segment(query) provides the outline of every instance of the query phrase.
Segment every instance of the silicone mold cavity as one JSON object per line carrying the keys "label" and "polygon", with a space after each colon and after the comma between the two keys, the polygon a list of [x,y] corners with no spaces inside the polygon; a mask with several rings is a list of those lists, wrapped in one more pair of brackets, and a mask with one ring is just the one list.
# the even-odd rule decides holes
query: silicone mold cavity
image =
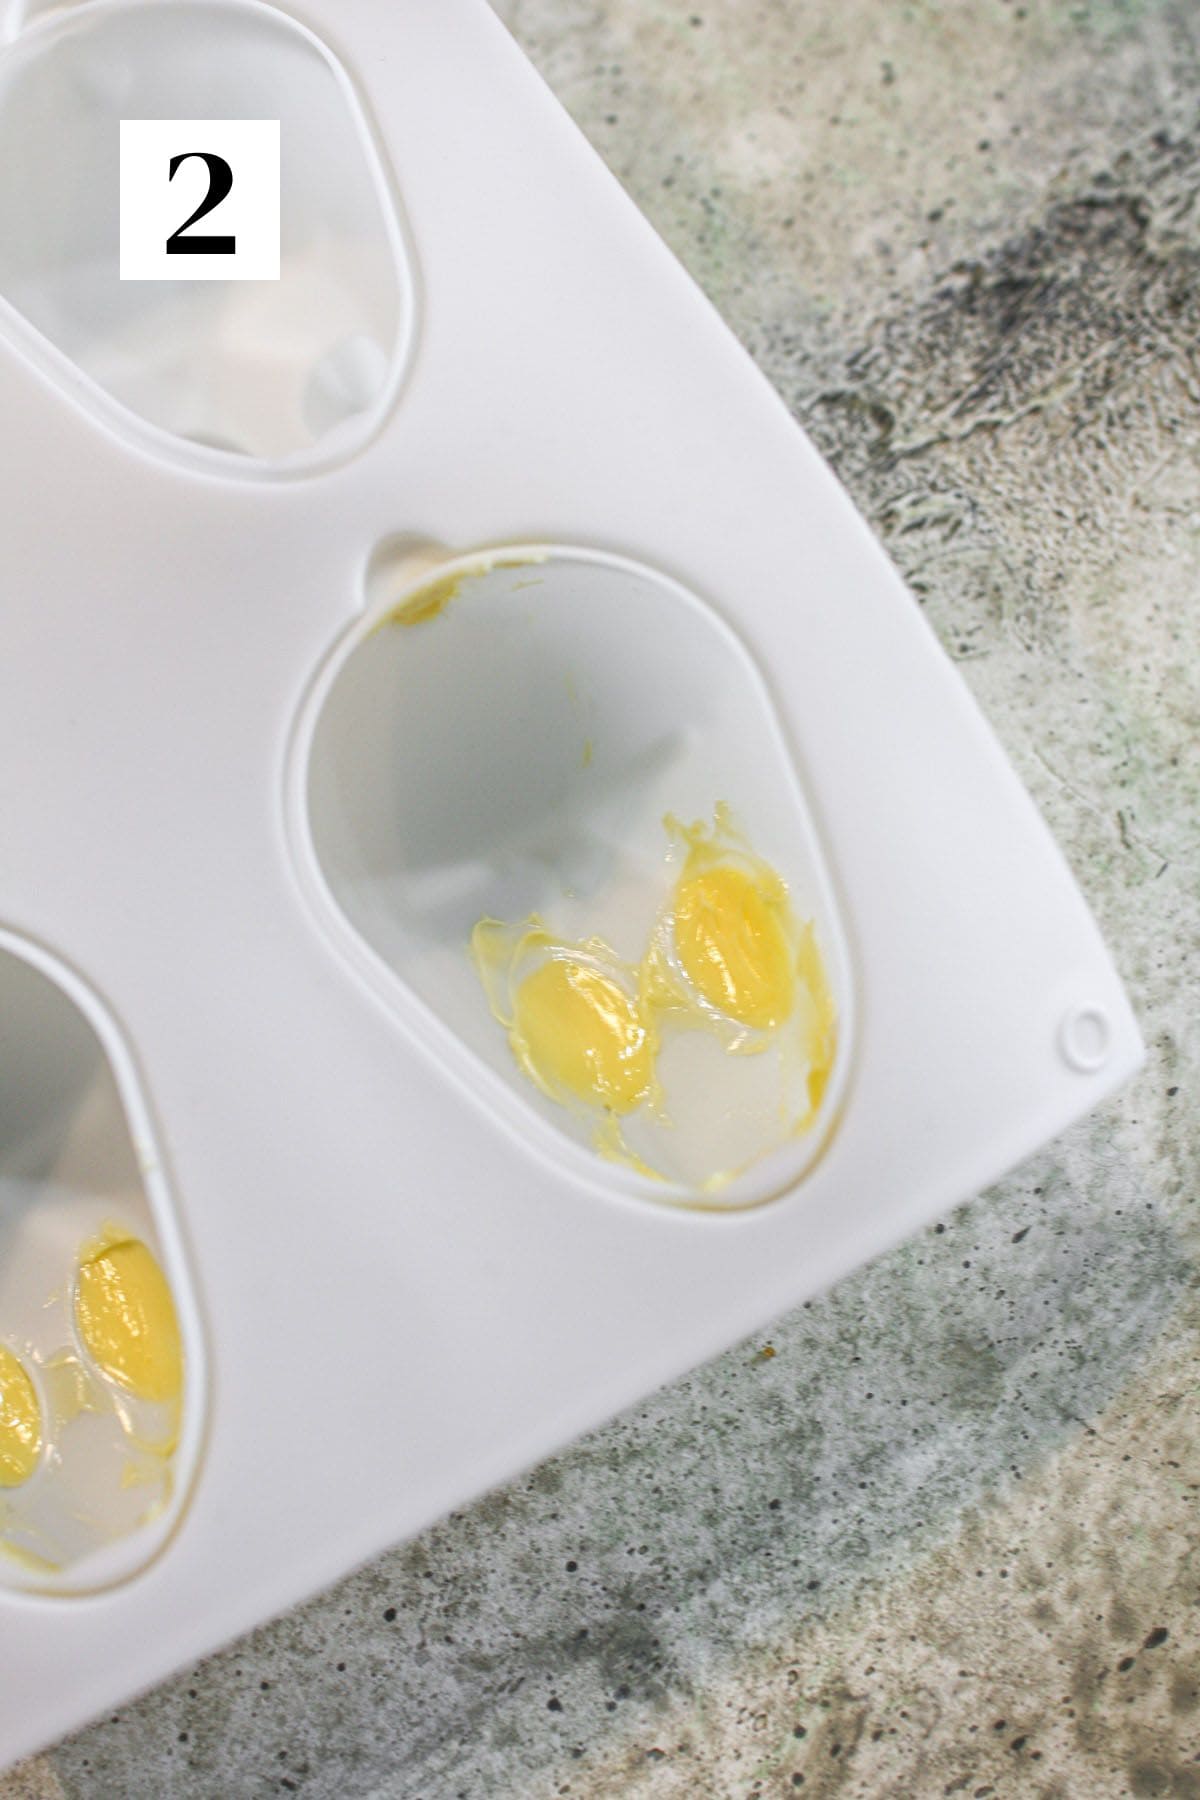
{"label": "silicone mold cavity", "polygon": [[[34,946],[0,932],[0,1342],[21,1358],[43,1398],[63,1355],[79,1357],[72,1316],[73,1283],[79,1250],[115,1223],[149,1247],[170,1282],[183,1337],[185,1373],[181,1432],[158,1491],[125,1480],[117,1426],[86,1409],[56,1436],[49,1432],[38,1471],[21,1489],[0,1491],[0,1586],[49,1593],[82,1593],[126,1579],[149,1561],[174,1527],[196,1469],[204,1413],[205,1361],[194,1296],[147,1105],[131,1059],[115,1026],[92,992],[62,965]],[[53,1542],[53,1557],[38,1553]]]}
{"label": "silicone mold cavity", "polygon": [[[257,0],[162,0],[155,5],[93,2],[40,20],[0,56],[0,290],[10,329],[31,353],[89,401],[111,407],[164,444],[212,466],[258,473],[299,469],[351,454],[376,428],[393,398],[413,335],[414,281],[395,202],[357,98],[339,62],[311,32]],[[281,137],[281,261],[279,281],[120,281],[114,213],[121,118],[279,118]]]}
{"label": "silicone mold cavity", "polygon": [[[295,746],[291,813],[304,881],[328,928],[417,1039],[522,1139],[590,1181],[652,1197],[732,1208],[760,1201],[792,1184],[812,1165],[836,1114],[849,1058],[853,1008],[845,938],[807,801],[761,678],[739,641],[695,595],[664,575],[616,555],[534,546],[463,559],[414,584],[400,603],[365,617],[337,646],[308,701]],[[837,1002],[840,1042],[833,1077],[814,1128],[708,1195],[683,1180],[656,1181],[595,1157],[586,1126],[542,1095],[519,1073],[466,951],[472,928],[483,915],[514,921],[533,913],[579,919],[631,956],[648,921],[627,896],[664,861],[663,817],[710,818],[718,801],[727,803],[752,843],[784,871],[801,914],[815,923]]]}

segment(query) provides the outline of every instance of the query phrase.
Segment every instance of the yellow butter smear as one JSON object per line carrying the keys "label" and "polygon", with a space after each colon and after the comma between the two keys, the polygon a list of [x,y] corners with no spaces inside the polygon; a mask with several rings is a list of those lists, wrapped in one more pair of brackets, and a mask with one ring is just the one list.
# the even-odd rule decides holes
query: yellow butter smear
{"label": "yellow butter smear", "polygon": [[27,1359],[0,1343],[0,1556],[36,1576],[51,1576],[97,1548],[150,1524],[169,1505],[174,1487],[173,1456],[180,1433],[185,1361],[178,1318],[168,1279],[147,1244],[121,1224],[110,1223],[80,1247],[59,1288],[45,1297],[41,1309],[51,1322],[38,1328],[49,1341],[44,1350],[29,1346]]}
{"label": "yellow butter smear", "polygon": [[75,1316],[81,1342],[97,1368],[115,1384],[140,1399],[162,1405],[177,1401],[182,1390],[183,1368],[182,1344],[176,1312],[167,1280],[147,1246],[138,1239],[112,1231],[84,1250],[76,1273]]}
{"label": "yellow butter smear", "polygon": [[41,1408],[35,1387],[24,1365],[14,1352],[0,1344],[0,1489],[12,1489],[24,1485],[36,1470],[41,1453],[43,1434]]}
{"label": "yellow butter smear", "polygon": [[786,895],[781,883],[772,882],[768,890],[751,874],[737,867],[718,864],[681,882],[675,892],[673,912],[674,948],[681,971],[699,996],[715,1010],[744,1025],[769,1031],[782,1024],[792,1012],[795,984],[794,953],[787,928]]}
{"label": "yellow butter smear", "polygon": [[458,595],[465,584],[500,569],[519,569],[545,562],[548,553],[534,549],[525,551],[488,553],[447,574],[431,574],[418,584],[414,590],[384,615],[380,625],[397,625],[409,627],[427,623],[440,616]]}
{"label": "yellow butter smear", "polygon": [[[470,948],[492,1010],[508,1034],[509,1045],[522,1072],[549,1098],[592,1119],[595,1150],[653,1175],[663,1174],[630,1148],[622,1123],[645,1111],[671,1127],[658,1065],[664,1046],[685,1031],[714,1035],[727,1056],[775,1052],[791,1093],[785,1136],[809,1130],[820,1106],[836,1050],[836,1011],[813,925],[796,920],[785,881],[741,838],[726,807],[717,806],[712,824],[685,825],[667,815],[667,887],[640,964],[631,965],[601,939],[563,940],[536,916],[513,926],[487,917],[475,926]],[[714,1170],[703,1185],[716,1188],[740,1170]]]}
{"label": "yellow butter smear", "polygon": [[567,956],[553,955],[524,978],[517,991],[510,1039],[524,1069],[552,1097],[568,1096],[598,1102],[619,1115],[630,1111],[649,1095],[652,1083],[653,1061],[649,1039],[634,998],[601,969]]}

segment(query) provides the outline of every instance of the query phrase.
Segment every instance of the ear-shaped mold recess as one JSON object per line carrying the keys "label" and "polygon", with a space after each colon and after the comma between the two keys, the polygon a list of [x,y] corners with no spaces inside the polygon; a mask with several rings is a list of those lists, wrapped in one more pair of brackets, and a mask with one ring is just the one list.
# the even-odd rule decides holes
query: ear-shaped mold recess
{"label": "ear-shaped mold recess", "polygon": [[194,1475],[202,1432],[206,1370],[196,1304],[147,1105],[124,1042],[97,999],[74,975],[36,947],[0,931],[0,1587],[53,1594],[84,1594],[128,1578],[154,1556],[174,1528]]}
{"label": "ear-shaped mold recess", "polygon": [[[340,64],[311,32],[258,0],[179,0],[156,4],[95,1],[39,20],[0,55],[0,290],[14,339],[84,398],[120,414],[165,447],[223,472],[286,473],[351,455],[382,420],[400,380],[414,330],[414,279],[395,201],[356,95]],[[281,166],[279,280],[120,280],[117,177],[121,119],[279,119]]]}
{"label": "ear-shaped mold recess", "polygon": [[[351,627],[318,677],[295,736],[290,813],[300,874],[328,930],[413,1036],[514,1133],[594,1186],[716,1209],[755,1204],[793,1185],[818,1156],[841,1106],[854,1025],[847,945],[805,793],[764,683],[740,641],[699,598],[666,576],[612,554],[537,546],[489,552],[448,564]],[[638,1014],[639,1045],[617,1046],[619,1080],[647,1047],[645,1102],[563,1093],[516,1015],[541,991],[543,1047],[560,1075],[573,1052],[562,1036],[576,1029],[581,965],[604,1004]],[[738,1022],[713,1004],[703,969],[688,971],[681,926],[684,891],[697,898],[709,909],[733,898],[732,935],[769,959],[787,991],[778,1016],[754,1001]],[[563,965],[528,989],[521,980],[547,961]],[[595,1068],[595,1044],[579,1052]]]}

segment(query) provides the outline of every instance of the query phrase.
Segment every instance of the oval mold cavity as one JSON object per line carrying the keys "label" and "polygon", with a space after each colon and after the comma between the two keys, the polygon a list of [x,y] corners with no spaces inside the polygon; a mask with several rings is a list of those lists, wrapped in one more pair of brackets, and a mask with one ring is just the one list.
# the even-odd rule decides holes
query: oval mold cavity
{"label": "oval mold cavity", "polygon": [[[839,1111],[854,1024],[847,946],[809,806],[765,685],[740,640],[691,592],[664,575],[614,554],[534,546],[488,552],[450,563],[350,629],[321,672],[305,708],[293,751],[291,813],[301,874],[328,928],[416,1039],[519,1137],[593,1185],[722,1210],[755,1203],[791,1187],[815,1160]],[[481,946],[495,941],[563,961],[577,949],[593,971],[611,969],[636,1009],[664,991],[650,948],[680,938],[670,899],[698,859],[778,898],[777,874],[786,885],[787,941],[800,969],[823,969],[832,1021],[825,1070],[797,1069],[812,1102],[784,1116],[775,1062],[796,1072],[791,1035],[730,1031],[701,998],[673,989],[655,1014],[655,1053],[671,1081],[655,1082],[655,1100],[618,1118],[605,1106],[564,1104],[520,1066]]]}
{"label": "oval mold cavity", "polygon": [[[340,64],[309,30],[255,0],[178,0],[164,5],[99,2],[39,21],[0,56],[0,297],[32,328],[27,347],[63,375],[83,375],[83,392],[111,402],[194,459],[245,472],[295,469],[350,454],[378,424],[394,394],[413,330],[413,278],[392,195],[356,96]],[[279,280],[120,280],[117,216],[119,124],[121,119],[278,119],[281,147]],[[181,194],[180,225],[204,195],[203,165],[180,168]],[[220,231],[219,208],[204,228]]]}
{"label": "oval mold cavity", "polygon": [[[205,1370],[196,1306],[147,1106],[128,1053],[104,1009],[76,977],[36,947],[0,932],[0,1345],[6,1353],[0,1368],[0,1586],[56,1594],[86,1593],[126,1579],[149,1561],[174,1528],[194,1474],[202,1432]],[[23,1424],[13,1402],[28,1401],[30,1388],[36,1398],[36,1467],[3,1470],[5,1435],[11,1451]]]}

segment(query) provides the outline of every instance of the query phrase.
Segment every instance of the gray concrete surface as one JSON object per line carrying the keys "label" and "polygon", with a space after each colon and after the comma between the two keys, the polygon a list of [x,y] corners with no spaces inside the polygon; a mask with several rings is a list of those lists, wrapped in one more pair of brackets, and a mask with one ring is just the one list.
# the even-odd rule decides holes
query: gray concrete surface
{"label": "gray concrete surface", "polygon": [[502,10],[553,86],[827,452],[920,596],[1059,837],[1107,931],[1147,1029],[1149,1069],[1119,1101],[943,1224],[532,1474],[10,1777],[0,1800],[241,1800],[297,1792],[313,1800],[910,1796],[1200,1796],[1200,1574],[1197,1245],[1200,898],[1200,10],[1186,0],[508,0]]}

